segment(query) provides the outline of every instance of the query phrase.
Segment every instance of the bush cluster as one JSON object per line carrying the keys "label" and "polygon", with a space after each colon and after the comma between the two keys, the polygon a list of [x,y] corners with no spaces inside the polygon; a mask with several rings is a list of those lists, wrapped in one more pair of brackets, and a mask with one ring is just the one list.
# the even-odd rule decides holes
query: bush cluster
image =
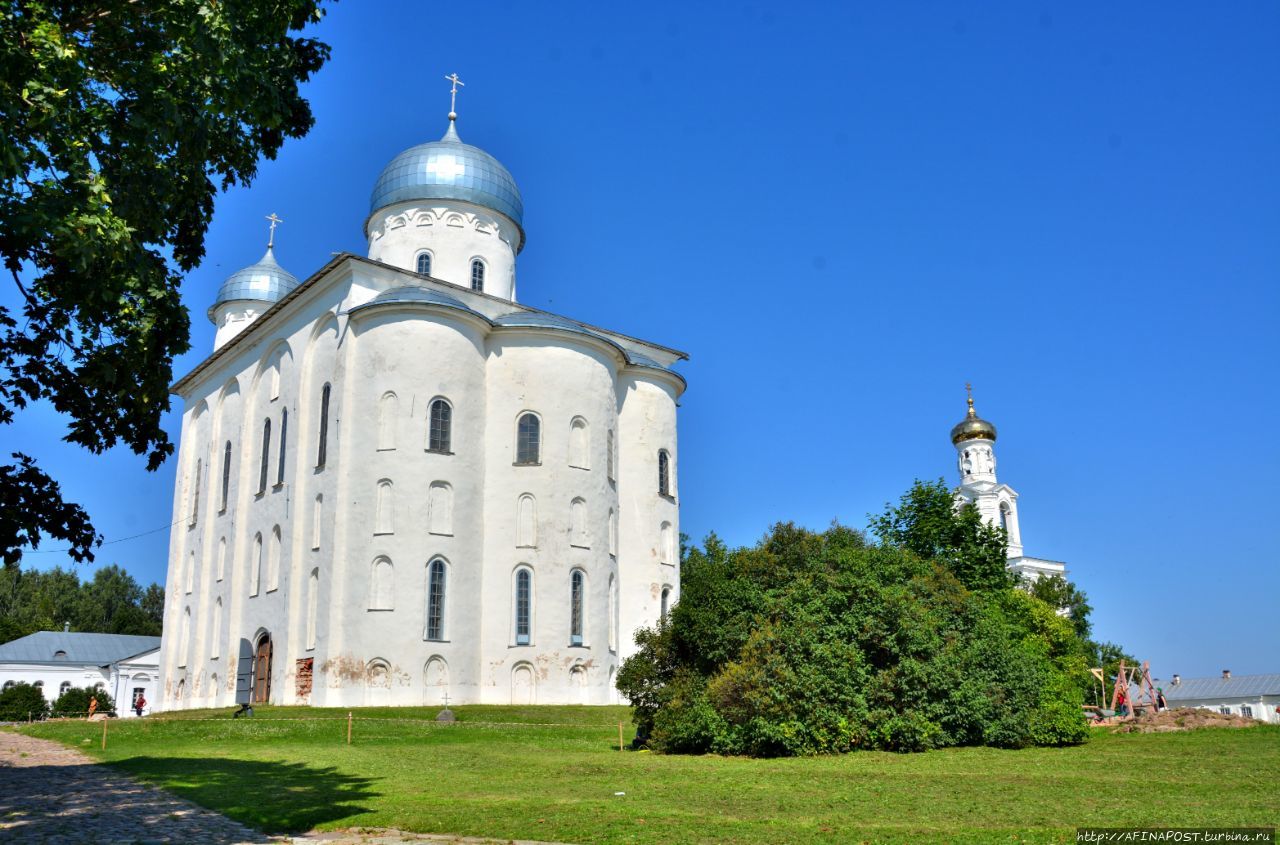
{"label": "bush cluster", "polygon": [[26,722],[29,718],[37,720],[45,719],[50,709],[41,689],[27,683],[16,683],[0,692],[0,722]]}
{"label": "bush cluster", "polygon": [[[657,627],[637,634],[638,653],[622,665],[617,686],[632,701],[636,723],[657,751],[781,756],[845,752],[856,749],[914,751],[958,745],[986,745],[1008,748],[1079,743],[1087,737],[1078,678],[1086,672],[1083,646],[1072,625],[1050,605],[1013,586],[1004,569],[1004,535],[977,535],[989,528],[956,509],[945,488],[922,485],[943,506],[935,521],[955,511],[965,542],[931,559],[885,536],[875,545],[858,532],[838,525],[821,534],[779,523],[757,546],[730,551],[712,535],[701,549],[690,549],[682,567],[680,601]],[[963,545],[984,546],[977,556],[963,554]]]}
{"label": "bush cluster", "polygon": [[90,698],[96,697],[98,704],[95,713],[115,713],[115,704],[111,696],[103,690],[89,687],[79,688],[72,687],[60,695],[53,705],[50,714],[55,717],[83,717],[88,713]]}

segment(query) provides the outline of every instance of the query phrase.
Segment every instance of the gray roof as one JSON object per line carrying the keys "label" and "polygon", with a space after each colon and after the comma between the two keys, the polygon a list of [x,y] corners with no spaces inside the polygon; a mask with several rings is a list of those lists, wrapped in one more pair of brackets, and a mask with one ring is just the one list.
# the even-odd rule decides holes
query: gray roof
{"label": "gray roof", "polygon": [[[118,661],[158,648],[161,642],[161,637],[114,634],[58,632],[45,631],[35,633],[0,645],[0,662],[50,663],[55,661],[82,664],[104,665]],[[59,651],[65,652],[65,658],[54,658]]]}
{"label": "gray roof", "polygon": [[398,202],[414,200],[449,199],[471,202],[502,214],[514,222],[520,230],[519,252],[523,245],[524,235],[522,225],[523,208],[521,195],[511,174],[492,156],[480,148],[462,142],[451,120],[446,134],[438,141],[421,144],[402,151],[384,168],[373,189],[370,204],[370,214]]}
{"label": "gray roof", "polygon": [[405,285],[382,292],[369,301],[350,309],[352,313],[376,306],[399,304],[415,304],[439,306],[466,312],[487,321],[488,319],[472,309],[456,298],[442,292],[415,285]]}
{"label": "gray roof", "polygon": [[208,311],[209,320],[216,323],[215,310],[222,303],[238,300],[256,300],[274,304],[281,300],[299,286],[298,279],[282,267],[275,260],[272,248],[268,248],[261,261],[235,272],[224,281]]}
{"label": "gray roof", "polygon": [[1181,679],[1179,684],[1175,685],[1168,679],[1156,681],[1156,686],[1162,689],[1168,701],[1200,699],[1220,699],[1280,695],[1280,674],[1273,674],[1237,676],[1227,679],[1219,677]]}

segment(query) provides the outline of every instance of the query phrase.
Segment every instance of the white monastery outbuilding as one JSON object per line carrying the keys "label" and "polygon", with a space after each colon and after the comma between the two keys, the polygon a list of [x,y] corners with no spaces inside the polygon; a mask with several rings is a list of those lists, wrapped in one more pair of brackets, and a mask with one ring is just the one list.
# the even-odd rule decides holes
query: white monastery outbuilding
{"label": "white monastery outbuilding", "polygon": [[1163,692],[1170,707],[1190,707],[1213,710],[1223,714],[1241,716],[1280,725],[1280,673],[1235,676],[1228,670],[1223,670],[1220,677],[1183,679],[1175,673],[1168,682],[1156,681],[1156,686]]}
{"label": "white monastery outbuilding", "polygon": [[211,707],[250,701],[328,706],[461,703],[609,703],[615,701],[614,676],[640,626],[652,625],[679,596],[676,407],[686,381],[671,368],[685,353],[516,303],[516,259],[525,243],[522,198],[508,170],[484,150],[461,142],[452,112],[444,138],[400,152],[377,178],[365,226],[369,257],[340,254],[302,283],[281,268],[270,245],[262,261],[227,278],[208,313],[217,328],[214,353],[172,387],[185,403],[169,562],[162,667],[164,708]]}
{"label": "white monastery outbuilding", "polygon": [[118,717],[135,717],[133,705],[141,695],[145,700],[144,714],[152,710],[157,697],[161,638],[152,636],[48,631],[42,631],[0,645],[0,683],[6,689],[16,683],[26,683],[41,689],[46,700],[51,704],[70,688],[95,688],[105,690],[116,703]]}

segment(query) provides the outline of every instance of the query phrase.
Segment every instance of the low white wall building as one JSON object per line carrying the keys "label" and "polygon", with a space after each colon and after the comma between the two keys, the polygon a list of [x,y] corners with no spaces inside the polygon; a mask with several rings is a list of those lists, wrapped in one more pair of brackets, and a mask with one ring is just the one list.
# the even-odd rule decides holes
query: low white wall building
{"label": "low white wall building", "polygon": [[38,632],[0,646],[0,686],[6,689],[18,683],[27,683],[41,689],[51,705],[68,689],[92,687],[106,691],[116,704],[119,718],[136,717],[133,704],[141,694],[147,702],[144,714],[158,704],[158,685],[160,637],[90,633],[56,632]]}
{"label": "low white wall building", "polygon": [[1224,670],[1220,677],[1182,679],[1177,673],[1168,681],[1156,680],[1155,685],[1162,690],[1170,708],[1189,707],[1215,710],[1220,713],[1241,716],[1275,724],[1280,723],[1280,674],[1233,676],[1229,670]]}

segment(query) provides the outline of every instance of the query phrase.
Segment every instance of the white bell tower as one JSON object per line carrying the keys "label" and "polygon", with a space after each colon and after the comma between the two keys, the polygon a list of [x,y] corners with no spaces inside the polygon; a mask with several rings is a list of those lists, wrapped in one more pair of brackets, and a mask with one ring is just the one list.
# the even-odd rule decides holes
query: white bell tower
{"label": "white bell tower", "polygon": [[956,449],[960,484],[957,494],[962,500],[975,505],[986,522],[1006,528],[1008,535],[1008,554],[1010,558],[1021,558],[1023,550],[1018,522],[1017,503],[1018,494],[1010,487],[997,481],[994,445],[997,436],[995,426],[976,414],[970,385],[966,384],[968,408],[966,418],[952,428],[951,439]]}

